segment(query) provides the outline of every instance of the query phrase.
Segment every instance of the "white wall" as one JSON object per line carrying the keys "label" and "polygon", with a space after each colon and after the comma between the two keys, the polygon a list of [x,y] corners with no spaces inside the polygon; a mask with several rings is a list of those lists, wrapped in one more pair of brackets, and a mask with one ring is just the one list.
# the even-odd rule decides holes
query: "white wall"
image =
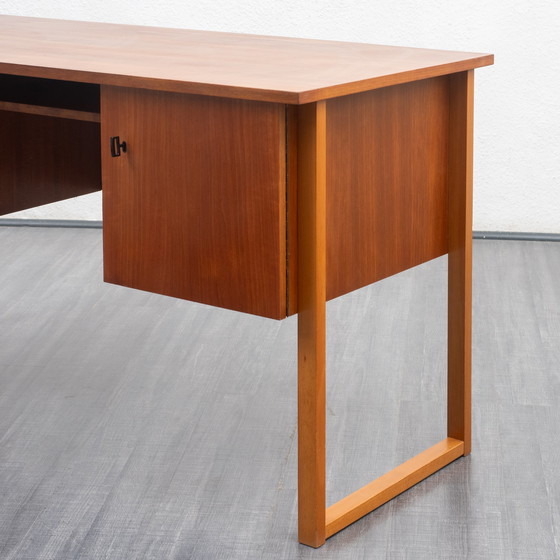
{"label": "white wall", "polygon": [[[474,228],[478,230],[550,232],[560,233],[560,4],[557,0],[496,0],[474,1],[426,0],[422,2],[411,0],[284,0],[198,1],[172,0],[157,2],[122,0],[116,1],[86,0],[70,3],[47,0],[0,0],[0,13],[33,16],[303,37],[495,53],[496,65],[476,71],[475,147],[475,205]],[[51,217],[100,219],[98,198],[96,194],[83,203],[65,205],[60,209],[38,211],[41,217]]]}

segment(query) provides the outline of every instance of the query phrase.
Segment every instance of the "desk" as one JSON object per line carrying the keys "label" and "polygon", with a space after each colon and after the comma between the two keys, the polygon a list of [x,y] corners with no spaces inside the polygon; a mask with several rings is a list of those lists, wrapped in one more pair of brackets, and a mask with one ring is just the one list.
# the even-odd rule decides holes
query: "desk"
{"label": "desk", "polygon": [[[104,276],[108,282],[276,319],[298,313],[298,489],[300,542],[318,548],[327,538],[470,450],[470,391],[473,69],[493,63],[492,55],[296,39],[0,16],[0,215],[103,188]],[[325,506],[325,307],[326,301],[444,254],[449,253],[448,406],[447,438],[330,507]]]}

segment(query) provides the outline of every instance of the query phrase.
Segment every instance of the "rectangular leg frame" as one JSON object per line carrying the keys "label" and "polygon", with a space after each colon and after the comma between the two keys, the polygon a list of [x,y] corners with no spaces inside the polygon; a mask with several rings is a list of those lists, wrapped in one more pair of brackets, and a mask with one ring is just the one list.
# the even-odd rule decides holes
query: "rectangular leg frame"
{"label": "rectangular leg frame", "polygon": [[320,547],[329,537],[463,455],[471,452],[471,276],[472,242],[472,169],[473,70],[449,76],[450,93],[448,184],[449,195],[448,218],[449,286],[448,317],[448,437],[326,509],[326,419],[325,347],[326,321],[326,101],[300,106],[298,116],[298,517],[300,542],[313,547]]}

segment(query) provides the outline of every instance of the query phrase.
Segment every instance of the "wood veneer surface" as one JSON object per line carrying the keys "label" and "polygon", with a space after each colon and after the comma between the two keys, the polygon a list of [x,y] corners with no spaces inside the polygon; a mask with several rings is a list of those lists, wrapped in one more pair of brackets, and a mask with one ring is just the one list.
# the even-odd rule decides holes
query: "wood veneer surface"
{"label": "wood veneer surface", "polygon": [[101,173],[99,135],[100,127],[99,123],[36,115],[0,110],[0,215],[22,210],[101,190]]}
{"label": "wood veneer surface", "polygon": [[447,251],[447,175],[449,103],[449,83],[447,77],[438,77],[329,100],[327,106],[327,298],[331,299],[442,255]]}
{"label": "wood veneer surface", "polygon": [[95,83],[299,104],[492,64],[494,55],[315,40],[122,25],[10,16],[0,16],[0,72],[22,75]]}
{"label": "wood veneer surface", "polygon": [[[103,86],[101,107],[102,129],[104,248],[105,281],[193,301],[278,319],[286,316],[286,251],[285,106],[260,102]],[[127,143],[127,152],[116,158],[109,156],[109,137],[117,135]]]}

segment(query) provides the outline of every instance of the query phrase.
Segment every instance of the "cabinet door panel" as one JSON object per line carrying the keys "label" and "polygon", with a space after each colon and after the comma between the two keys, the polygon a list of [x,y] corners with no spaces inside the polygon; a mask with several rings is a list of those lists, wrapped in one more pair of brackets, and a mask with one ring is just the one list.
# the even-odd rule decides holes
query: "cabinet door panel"
{"label": "cabinet door panel", "polygon": [[[102,87],[101,102],[104,224],[104,264],[106,281],[152,292],[273,318],[286,317],[286,248],[285,105],[114,87]],[[127,144],[127,152],[111,158],[109,138],[116,135]]]}

